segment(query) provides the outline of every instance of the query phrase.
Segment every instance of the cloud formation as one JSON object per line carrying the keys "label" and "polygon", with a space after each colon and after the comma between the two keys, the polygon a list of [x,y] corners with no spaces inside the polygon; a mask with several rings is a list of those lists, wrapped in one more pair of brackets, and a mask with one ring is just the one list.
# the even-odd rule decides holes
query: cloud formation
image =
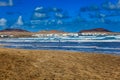
{"label": "cloud formation", "polygon": [[0,6],[13,6],[13,0],[7,0],[9,1],[3,0],[5,1],[1,0],[0,1]]}
{"label": "cloud formation", "polygon": [[52,12],[62,12],[63,10],[59,8],[54,8],[56,7],[48,9]]}
{"label": "cloud formation", "polygon": [[[24,25],[25,27],[28,26],[30,28],[36,28],[36,30],[39,26],[41,29],[49,28],[48,29],[60,28],[60,29],[64,28],[65,29],[69,29],[66,27],[75,27],[70,29],[76,29],[77,31],[80,26],[82,27],[86,27],[86,28],[90,26],[92,27],[92,26],[101,27],[101,23],[104,28],[103,24],[104,25],[106,26],[106,24],[110,26],[111,24],[115,22],[115,20],[113,20],[113,17],[119,16],[119,17],[115,19],[117,19],[120,18],[120,4],[120,0],[115,4],[116,3],[106,2],[101,5],[102,6],[93,5],[85,7],[80,8],[79,12],[77,13],[75,14],[77,15],[72,15],[72,18],[70,17],[68,13],[63,10],[64,9],[53,7],[55,8],[47,7],[47,8],[42,6],[36,7],[33,11],[33,13],[30,19],[30,22],[27,23],[27,20],[26,23],[24,23],[21,21],[21,17],[20,16],[18,20],[15,25],[14,23],[11,27],[12,28],[19,28],[17,27],[22,28]],[[7,20],[4,19],[0,19],[0,26],[5,26],[7,24]],[[9,15],[13,15],[12,16],[16,14],[15,12],[10,12],[10,11],[5,14]],[[4,5],[6,4],[7,6],[7,3],[4,3]],[[3,3],[2,4],[3,6]]]}
{"label": "cloud formation", "polygon": [[48,12],[48,9],[41,6],[40,7],[36,7],[34,11],[40,13],[44,13]]}
{"label": "cloud formation", "polygon": [[31,24],[35,25],[44,26],[52,26],[64,24],[64,20],[68,19],[69,17],[68,13],[63,11],[62,9],[58,8],[50,8],[40,7],[36,7],[33,13],[31,20]]}
{"label": "cloud formation", "polygon": [[1,18],[0,21],[0,26],[3,27],[7,26],[7,20],[3,18]]}
{"label": "cloud formation", "polygon": [[102,4],[102,6],[104,9],[111,10],[120,10],[120,0],[117,0],[119,1],[115,4],[111,2],[109,2],[109,1]]}
{"label": "cloud formation", "polygon": [[19,16],[17,20],[10,28],[22,28],[24,26],[24,22],[22,18],[22,16]]}
{"label": "cloud formation", "polygon": [[119,2],[113,3],[109,1],[107,1],[103,3],[102,4],[100,7],[96,5],[93,5],[85,7],[80,8],[81,13],[82,12],[93,11],[99,11],[104,9],[105,10],[120,10],[120,0],[117,1]]}
{"label": "cloud formation", "polygon": [[33,20],[42,20],[50,18],[49,17],[47,13],[42,13],[34,12],[33,16],[32,17]]}

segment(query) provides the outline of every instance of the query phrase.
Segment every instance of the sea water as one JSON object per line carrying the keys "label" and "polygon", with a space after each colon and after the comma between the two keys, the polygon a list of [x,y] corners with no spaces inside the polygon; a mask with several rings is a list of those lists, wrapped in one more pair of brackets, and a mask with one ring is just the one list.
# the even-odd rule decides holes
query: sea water
{"label": "sea water", "polygon": [[5,45],[4,47],[9,48],[27,49],[34,50],[58,50],[69,51],[84,52],[97,53],[114,54],[120,54],[120,39],[113,36],[107,37],[86,37],[82,36],[82,39],[80,35],[80,37],[66,37],[60,38],[62,37],[56,38],[51,37],[47,38],[8,38],[0,39],[0,44]]}

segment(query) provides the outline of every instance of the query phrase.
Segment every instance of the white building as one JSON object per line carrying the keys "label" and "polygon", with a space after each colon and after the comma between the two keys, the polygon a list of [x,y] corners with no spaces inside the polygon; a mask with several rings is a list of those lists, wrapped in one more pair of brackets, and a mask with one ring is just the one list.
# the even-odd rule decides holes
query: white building
{"label": "white building", "polygon": [[48,34],[37,34],[31,35],[34,37],[78,37],[79,36],[78,33],[50,33]]}
{"label": "white building", "polygon": [[102,36],[107,35],[110,33],[102,32],[85,32],[83,33],[79,33],[79,35],[87,36],[91,35],[95,36],[100,35],[104,35]]}
{"label": "white building", "polygon": [[15,36],[11,35],[1,34],[0,37],[3,38],[10,38]]}

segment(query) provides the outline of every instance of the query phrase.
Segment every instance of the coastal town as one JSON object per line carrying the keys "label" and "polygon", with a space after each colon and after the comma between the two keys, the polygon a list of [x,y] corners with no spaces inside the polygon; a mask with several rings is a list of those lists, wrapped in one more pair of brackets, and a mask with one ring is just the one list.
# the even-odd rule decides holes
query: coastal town
{"label": "coastal town", "polygon": [[8,29],[0,30],[0,37],[3,38],[14,38],[27,37],[25,38],[30,37],[72,37],[87,36],[111,36],[120,35],[120,33],[108,31],[108,30],[101,28],[97,28],[95,29],[87,30],[83,30],[79,32],[68,32],[53,30],[48,31],[46,30],[38,32],[30,32],[26,30],[18,29]]}

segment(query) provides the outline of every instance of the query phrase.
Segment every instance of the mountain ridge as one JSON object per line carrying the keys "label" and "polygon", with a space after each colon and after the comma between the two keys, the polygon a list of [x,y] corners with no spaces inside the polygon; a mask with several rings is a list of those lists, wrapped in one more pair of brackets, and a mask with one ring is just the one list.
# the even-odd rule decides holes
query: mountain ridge
{"label": "mountain ridge", "polygon": [[90,32],[113,32],[103,28],[96,28],[94,29],[83,30],[79,31],[79,33]]}
{"label": "mountain ridge", "polygon": [[0,30],[0,32],[31,32],[26,30],[20,29],[11,29],[10,28],[6,29]]}

